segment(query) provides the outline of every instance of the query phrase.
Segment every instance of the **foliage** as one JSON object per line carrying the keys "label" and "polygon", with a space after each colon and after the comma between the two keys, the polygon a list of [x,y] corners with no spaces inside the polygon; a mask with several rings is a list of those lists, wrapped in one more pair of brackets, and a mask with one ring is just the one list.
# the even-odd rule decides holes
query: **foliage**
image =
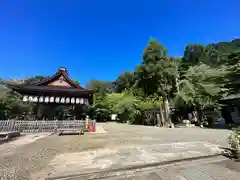
{"label": "foliage", "polygon": [[0,96],[1,113],[1,117],[7,116],[10,118],[22,118],[20,117],[24,115],[28,115],[32,112],[33,104],[28,103],[24,103],[22,100],[21,95],[17,93],[10,90],[7,90],[1,98]]}
{"label": "foliage", "polygon": [[111,112],[115,114],[118,114],[121,122],[131,121],[131,122],[140,114],[139,107],[139,99],[126,92],[121,92],[123,93],[112,93],[107,95],[106,99],[109,109],[111,109]]}
{"label": "foliage", "polygon": [[233,41],[229,42],[221,42],[214,44],[210,44],[206,46],[199,44],[191,44],[187,45],[184,51],[183,62],[181,65],[182,69],[182,71],[187,70],[189,66],[192,66],[197,65],[200,63],[204,63],[210,65],[222,65],[229,62],[230,58],[229,60],[229,55],[240,52],[240,39],[234,39]]}
{"label": "foliage", "polygon": [[[190,44],[186,46],[183,58],[178,58],[168,57],[167,49],[156,40],[151,38],[144,51],[142,57],[142,63],[136,67],[135,71],[122,73],[113,84],[113,90],[114,91],[120,94],[112,94],[108,96],[108,93],[105,89],[103,95],[98,96],[99,102],[101,102],[102,107],[108,108],[111,112],[113,110],[118,112],[127,111],[126,105],[131,111],[135,112],[132,107],[140,111],[152,108],[153,106],[161,108],[161,105],[169,98],[177,111],[184,109],[188,111],[187,109],[196,109],[201,111],[206,110],[214,111],[220,108],[219,101],[229,89],[236,93],[237,86],[229,88],[234,85],[234,80],[238,80],[238,73],[240,72],[236,63],[239,57],[238,52],[240,52],[239,40],[234,40],[231,42],[222,42],[215,44],[210,44],[205,46],[200,44]],[[111,97],[113,101],[105,101],[104,106],[102,105],[104,97]],[[152,96],[157,97],[152,103]],[[156,99],[161,99],[158,102]],[[113,102],[116,104],[113,106]]]}
{"label": "foliage", "polygon": [[178,87],[179,91],[176,95],[176,101],[183,100],[187,105],[192,106],[193,106],[202,110],[208,107],[212,107],[217,106],[217,102],[220,98],[222,94],[222,93],[227,90],[223,87],[222,86],[223,81],[224,83],[224,78],[227,73],[227,71],[225,67],[219,68],[215,68],[208,66],[210,65],[203,64],[199,64],[201,65],[191,66],[183,76],[184,76],[183,80],[182,80],[178,83]]}
{"label": "foliage", "polygon": [[137,67],[135,71],[136,77],[135,88],[140,88],[144,92],[145,96],[150,96],[154,94],[163,97],[163,107],[159,106],[162,116],[162,120],[167,123],[163,124],[171,124],[170,112],[170,108],[169,101],[172,97],[173,92],[176,86],[176,81],[179,75],[178,70],[178,59],[168,57],[167,49],[156,40],[150,39],[149,43],[144,50],[142,58],[143,60],[141,64]]}
{"label": "foliage", "polygon": [[96,103],[91,106],[90,113],[91,116],[98,121],[103,122],[110,120],[110,117],[111,113],[110,109],[109,109],[107,104],[104,103],[106,102],[98,102],[100,103]]}
{"label": "foliage", "polygon": [[127,72],[121,73],[117,79],[115,80],[113,84],[114,84],[114,91],[118,93],[120,93],[124,91],[129,90],[133,87],[135,81],[135,77],[133,72],[127,71]]}
{"label": "foliage", "polygon": [[119,118],[120,122],[124,122],[128,121],[131,123],[141,123],[144,119],[144,111],[147,109],[155,108],[161,100],[157,99],[154,99],[154,96],[145,98],[141,96],[137,96],[132,92],[124,91],[126,92],[108,94],[105,100],[106,104],[108,104],[108,108],[110,109],[112,113],[115,113],[119,115]]}
{"label": "foliage", "polygon": [[36,75],[38,76],[27,78],[24,80],[24,84],[30,84],[28,85],[32,84],[30,85],[35,84],[36,84],[50,77],[44,76]]}
{"label": "foliage", "polygon": [[5,105],[4,98],[5,100],[4,96],[6,95],[7,89],[3,86],[4,85],[0,83],[0,119],[5,119],[6,118],[5,115]]}
{"label": "foliage", "polygon": [[137,123],[141,123],[144,119],[144,110],[149,109],[157,107],[159,102],[161,103],[161,99],[158,99],[152,96],[150,97],[143,97],[141,92],[136,90],[133,91],[124,91],[121,93],[109,93],[102,97],[101,101],[99,101],[92,106],[92,111],[94,111],[94,117],[100,121],[104,121],[109,120],[111,114],[117,114],[118,116],[118,122],[122,122]]}
{"label": "foliage", "polygon": [[105,95],[103,94],[109,93],[113,91],[113,86],[112,82],[108,82],[101,80],[92,80],[88,82],[85,86],[87,89],[91,89],[95,91],[96,94],[97,92],[97,95]]}
{"label": "foliage", "polygon": [[10,82],[12,81],[20,83],[24,82],[20,80],[11,79],[7,81],[1,79],[0,84],[0,119],[13,118],[21,118],[24,116],[31,114],[34,105],[28,103],[24,103],[22,100],[21,95],[9,89],[5,86],[6,82]]}
{"label": "foliage", "polygon": [[136,87],[142,89],[146,95],[150,95],[156,93],[162,96],[166,97],[169,92],[170,92],[175,80],[176,72],[176,68],[172,62],[168,57],[166,48],[157,41],[153,39],[151,39],[148,44],[143,53],[143,62],[137,67],[135,72],[136,76],[135,88]]}
{"label": "foliage", "polygon": [[100,80],[92,80],[88,82],[85,87],[89,89],[93,89],[94,91],[94,103],[91,107],[90,112],[91,117],[98,120],[99,121],[105,121],[110,120],[111,111],[110,110],[108,107],[108,105],[105,100],[106,95],[111,92],[113,91],[113,86],[112,82],[108,82]]}
{"label": "foliage", "polygon": [[[240,39],[236,39],[230,42],[221,42],[219,43],[206,45],[206,46],[198,44],[191,44],[186,46],[183,57],[178,69],[179,73],[179,82],[177,82],[177,90],[176,95],[173,101],[175,108],[183,110],[198,108],[201,109],[208,109],[211,111],[221,108],[219,101],[224,95],[231,93],[231,94],[238,93],[239,82],[238,78],[239,71],[238,64],[235,62],[238,62],[240,49]],[[195,72],[198,68],[199,72]],[[207,66],[209,67],[204,67],[203,65]]]}
{"label": "foliage", "polygon": [[229,62],[228,60],[227,66],[228,64],[228,71],[229,73],[227,75],[228,82],[227,82],[226,86],[229,90],[229,93],[239,93],[240,76],[240,51],[237,53],[233,53],[228,56]]}
{"label": "foliage", "polygon": [[240,158],[240,129],[238,128],[233,130],[232,131],[229,135],[228,140],[230,146],[233,154],[232,155],[236,157],[234,158]]}
{"label": "foliage", "polygon": [[184,51],[184,63],[185,61],[188,65],[193,66],[191,65],[196,65],[201,62],[203,57],[204,57],[205,51],[205,46],[200,44],[190,44],[188,45],[187,45]]}

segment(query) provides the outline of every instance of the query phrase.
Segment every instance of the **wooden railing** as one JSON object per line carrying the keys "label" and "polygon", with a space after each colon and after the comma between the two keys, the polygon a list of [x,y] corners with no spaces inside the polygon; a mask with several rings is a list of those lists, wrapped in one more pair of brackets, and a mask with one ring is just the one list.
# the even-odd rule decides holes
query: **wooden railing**
{"label": "wooden railing", "polygon": [[94,120],[88,120],[88,125],[86,129],[86,121],[82,120],[47,120],[49,121],[43,120],[30,121],[26,120],[0,120],[0,132],[7,131],[11,131],[30,132],[56,132],[58,128],[59,129],[75,129],[79,128],[83,126],[85,130],[89,131],[90,124],[92,124],[93,122],[94,128],[95,130],[96,128],[96,121]]}

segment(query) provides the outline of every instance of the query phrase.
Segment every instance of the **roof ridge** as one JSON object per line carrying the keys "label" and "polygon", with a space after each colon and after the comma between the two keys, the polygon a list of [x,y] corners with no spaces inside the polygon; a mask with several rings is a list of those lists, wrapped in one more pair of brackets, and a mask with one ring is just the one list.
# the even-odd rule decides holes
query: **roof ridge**
{"label": "roof ridge", "polygon": [[61,75],[63,75],[63,76],[68,83],[72,86],[79,89],[79,88],[81,89],[85,89],[79,85],[76,84],[70,77],[68,73],[66,68],[60,67],[58,71],[52,76],[36,84],[36,86],[40,86],[48,84],[55,79]]}

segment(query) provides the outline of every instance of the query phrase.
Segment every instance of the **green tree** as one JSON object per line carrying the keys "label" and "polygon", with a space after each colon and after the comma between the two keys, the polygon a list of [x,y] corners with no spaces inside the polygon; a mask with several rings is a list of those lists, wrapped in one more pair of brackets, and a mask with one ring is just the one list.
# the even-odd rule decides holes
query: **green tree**
{"label": "green tree", "polygon": [[160,109],[162,113],[165,112],[164,114],[166,125],[171,123],[171,120],[169,116],[170,111],[169,100],[169,95],[175,85],[176,77],[178,73],[175,62],[170,58],[168,57],[168,53],[166,48],[157,41],[158,40],[151,39],[148,44],[143,53],[143,60],[140,66],[137,67],[135,72],[136,78],[135,87],[142,89],[144,93],[148,96],[155,94],[163,97],[163,107]]}
{"label": "green tree", "polygon": [[227,63],[228,64],[231,59],[231,57],[229,60],[229,56],[232,54],[240,52],[240,39],[235,39],[230,42],[221,42],[213,44],[210,44],[205,47],[205,58],[204,62],[207,64],[212,65],[222,65]]}
{"label": "green tree", "polygon": [[205,46],[200,44],[191,44],[187,45],[184,51],[184,62],[188,63],[190,65],[195,65],[201,62],[202,59],[205,53]]}
{"label": "green tree", "polygon": [[184,52],[184,56],[182,58],[181,65],[180,63],[179,69],[180,73],[180,77],[187,71],[190,66],[193,66],[198,64],[203,61],[203,58],[205,54],[205,46],[200,44],[189,44],[185,47]]}
{"label": "green tree", "polygon": [[22,101],[22,96],[14,91],[8,90],[0,97],[1,111],[1,116],[3,117],[5,116],[9,118],[13,118],[17,119],[19,118],[23,118],[24,114],[26,116],[31,116],[32,114],[34,105],[30,103],[26,103]]}
{"label": "green tree", "polygon": [[92,80],[88,82],[85,87],[89,89],[93,89],[95,91],[94,94],[94,104],[91,106],[90,115],[98,121],[105,121],[109,120],[111,112],[106,101],[105,100],[107,94],[113,91],[113,86],[112,82],[108,82],[100,80]]}
{"label": "green tree", "polygon": [[97,95],[103,95],[105,94],[113,91],[113,86],[112,82],[108,82],[101,80],[92,80],[88,82],[85,86],[85,87],[89,89],[93,89]]}
{"label": "green tree", "polygon": [[153,108],[158,107],[159,104],[161,104],[159,97],[159,96],[155,98],[153,95],[151,97],[147,97],[139,96],[134,93],[130,91],[124,91],[126,92],[118,93],[112,93],[107,95],[105,101],[106,105],[107,103],[107,108],[112,112],[110,113],[118,114],[119,120],[120,122],[124,122],[128,121],[129,123],[136,124],[142,124],[145,119],[145,113],[144,115],[145,110]]}
{"label": "green tree", "polygon": [[188,70],[184,75],[184,79],[181,80],[178,84],[178,88],[179,90],[176,95],[175,99],[175,103],[178,103],[185,102],[181,104],[186,104],[190,106],[195,108],[199,113],[199,116],[198,116],[201,121],[202,117],[202,112],[207,109],[209,109],[212,111],[216,110],[216,108],[219,108],[218,101],[226,90],[227,89],[223,86],[225,82],[224,79],[227,73],[227,71],[226,67],[222,67],[214,68],[208,65],[204,64],[199,64],[201,65],[191,66]]}
{"label": "green tree", "polygon": [[229,72],[226,77],[228,80],[228,82],[226,86],[229,90],[230,95],[231,94],[235,94],[239,93],[240,77],[240,50],[239,52],[230,54],[228,57],[228,61],[227,64],[228,68],[228,72]]}
{"label": "green tree", "polygon": [[38,75],[34,77],[27,78],[24,80],[24,84],[33,85],[31,84],[36,84],[50,77],[46,76],[42,76]]}
{"label": "green tree", "polygon": [[135,82],[135,78],[134,73],[133,73],[129,71],[126,72],[122,73],[121,73],[117,79],[113,82],[114,86],[114,91],[120,93],[126,90],[130,90],[133,86]]}

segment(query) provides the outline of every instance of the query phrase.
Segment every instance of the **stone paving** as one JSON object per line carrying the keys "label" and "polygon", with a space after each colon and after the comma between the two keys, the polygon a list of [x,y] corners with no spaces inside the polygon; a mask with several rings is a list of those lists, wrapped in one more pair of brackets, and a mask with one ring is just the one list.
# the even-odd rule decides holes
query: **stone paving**
{"label": "stone paving", "polygon": [[158,144],[147,146],[124,147],[108,148],[104,148],[92,151],[79,152],[75,153],[69,153],[61,154],[55,157],[49,164],[45,173],[52,176],[60,176],[72,174],[78,172],[83,172],[85,173],[103,170],[121,169],[124,168],[131,167],[131,168],[140,166],[145,165],[161,163],[191,158],[196,158],[200,156],[209,156],[217,154],[221,154],[221,152],[216,145],[204,142],[186,142],[184,143]]}
{"label": "stone paving", "polygon": [[134,169],[117,171],[110,171],[100,172],[88,174],[75,174],[67,176],[63,176],[56,178],[47,178],[47,180],[88,180],[99,179],[106,180],[104,179],[113,180],[125,180],[123,179],[132,180],[239,180],[240,176],[239,177],[240,172],[233,170],[228,167],[224,167],[223,163],[224,164],[228,163],[229,164],[234,164],[237,168],[240,164],[240,163],[236,163],[223,157],[212,157],[214,158],[195,160],[197,161],[191,162],[188,161],[175,163],[174,164],[162,165],[154,167],[138,169]]}

